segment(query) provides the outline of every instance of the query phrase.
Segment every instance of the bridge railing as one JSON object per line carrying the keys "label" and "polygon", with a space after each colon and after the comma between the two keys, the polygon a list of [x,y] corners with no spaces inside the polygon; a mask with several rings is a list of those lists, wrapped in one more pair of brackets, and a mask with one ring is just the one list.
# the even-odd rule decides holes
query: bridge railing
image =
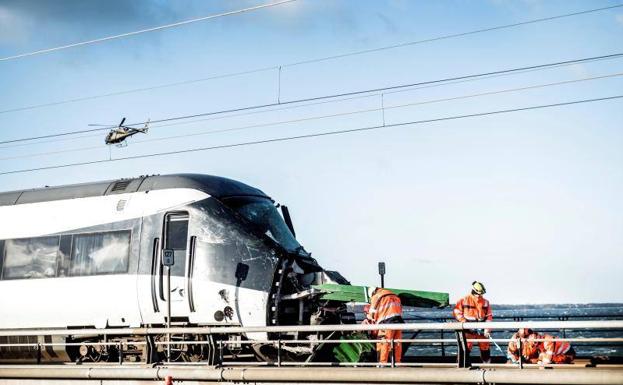
{"label": "bridge railing", "polygon": [[[224,365],[237,365],[227,361],[224,353],[226,348],[248,344],[267,344],[275,347],[277,354],[276,363],[257,363],[257,365],[274,365],[278,366],[301,365],[301,363],[287,362],[282,358],[290,345],[315,347],[321,344],[348,344],[385,342],[393,345],[397,343],[424,344],[451,344],[457,347],[457,366],[469,365],[469,353],[465,344],[482,342],[482,339],[465,339],[465,331],[480,329],[507,331],[528,328],[535,330],[604,330],[618,331],[623,330],[623,320],[589,320],[580,321],[465,322],[427,322],[396,324],[367,325],[357,324],[327,325],[256,326],[206,326],[202,327],[140,328],[70,329],[0,330],[0,338],[5,341],[10,337],[21,337],[37,335],[50,336],[70,336],[74,337],[99,335],[116,336],[189,335],[249,335],[253,333],[266,333],[274,338],[254,339],[218,340],[220,363]],[[380,330],[397,330],[417,332],[426,331],[438,331],[453,332],[456,338],[412,338],[380,340],[375,338],[341,339],[300,339],[294,338],[300,333],[306,334],[336,332],[368,332]],[[128,344],[124,342],[94,342],[78,343],[72,342],[0,343],[0,350],[5,347],[29,347],[40,351],[48,346],[72,346],[85,344],[95,346],[116,346],[119,351],[119,362],[123,363],[123,351],[130,345],[143,345],[147,343],[139,341]],[[577,337],[573,338],[557,337],[558,340],[576,343],[623,344],[623,333],[617,337]],[[155,341],[156,345],[175,345],[186,344],[191,345],[214,344],[210,341],[177,340]],[[508,338],[492,338],[488,341],[507,345],[512,340]],[[352,362],[339,364],[344,366],[357,365],[355,366],[378,365],[377,363]],[[392,360],[388,366],[405,366],[422,365],[422,363],[397,363]],[[334,363],[323,363],[313,362],[306,365],[337,365]],[[521,358],[516,366],[522,367],[531,365],[523,363]]]}
{"label": "bridge railing", "polygon": [[[608,312],[589,314],[570,314],[554,313],[544,314],[518,313],[513,310],[507,309],[503,309],[495,314],[495,321],[557,321],[590,320],[623,320],[623,314],[618,314],[615,312]],[[454,322],[455,318],[449,314],[435,313],[431,311],[427,312],[423,315],[419,312],[411,312],[407,311],[403,315],[405,322],[429,322],[433,323]],[[442,341],[440,342],[418,348],[418,352],[423,351],[440,357],[444,357],[456,355],[455,344]],[[580,350],[576,350],[577,354],[590,355],[596,355],[612,353],[611,349],[600,341],[591,342],[585,341],[580,344]],[[443,340],[448,332],[443,330],[429,331],[420,334],[436,337]],[[569,337],[577,336],[578,332],[571,329],[562,328],[555,331],[564,338],[568,337],[567,333],[570,332]],[[613,352],[623,357],[623,346],[620,346]],[[493,336],[503,334],[504,330],[498,330]],[[499,357],[497,350],[492,350],[492,355]],[[610,334],[619,332],[622,330],[611,330]],[[363,318],[360,315],[356,320],[360,322]],[[506,355],[505,352],[501,352],[502,357]],[[358,312],[354,309],[359,316],[361,311]]]}

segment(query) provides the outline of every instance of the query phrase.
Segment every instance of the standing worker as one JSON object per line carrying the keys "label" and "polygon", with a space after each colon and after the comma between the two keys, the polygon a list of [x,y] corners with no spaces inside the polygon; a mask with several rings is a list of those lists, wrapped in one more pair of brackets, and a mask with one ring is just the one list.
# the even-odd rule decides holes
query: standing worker
{"label": "standing worker", "polygon": [[[389,290],[382,288],[368,287],[368,295],[370,299],[370,307],[367,316],[369,323],[378,324],[382,324],[403,323],[401,302],[398,296]],[[402,356],[402,343],[396,340],[393,344],[393,353],[391,342],[378,342],[376,348],[378,356],[378,363],[389,363],[390,352],[392,352],[395,363],[400,363]],[[398,330],[379,330],[377,335],[379,339],[389,340],[402,339],[402,331]]]}
{"label": "standing worker", "polygon": [[[484,285],[477,281],[473,281],[472,286],[471,293],[459,300],[456,304],[453,312],[454,316],[458,322],[477,322],[492,321],[493,317],[490,303],[483,296],[486,292]],[[490,363],[491,359],[489,338],[490,336],[490,330],[486,328],[482,334],[475,330],[470,330],[465,332],[465,339],[482,339],[483,341],[478,343],[481,359],[483,363]],[[467,342],[467,356],[473,347],[473,342]]]}

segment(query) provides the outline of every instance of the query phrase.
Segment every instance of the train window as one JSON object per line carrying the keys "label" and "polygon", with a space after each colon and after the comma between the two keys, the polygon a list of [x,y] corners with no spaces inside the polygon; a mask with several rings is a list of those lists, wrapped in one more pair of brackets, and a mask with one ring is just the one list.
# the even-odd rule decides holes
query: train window
{"label": "train window", "polygon": [[3,267],[4,255],[4,240],[0,240],[0,278],[1,276]]}
{"label": "train window", "polygon": [[295,252],[301,248],[299,244],[270,199],[258,197],[229,197],[222,200],[229,207],[234,210],[253,226],[256,230],[271,238],[288,251]]}
{"label": "train window", "polygon": [[181,217],[173,216],[169,216],[167,224],[167,244],[166,248],[176,250],[186,250],[187,246],[188,222],[188,216]]}
{"label": "train window", "polygon": [[73,236],[73,242],[71,252],[70,275],[75,276],[94,275],[98,274],[127,273],[129,262],[130,240],[130,230],[125,231],[117,231],[102,233],[80,234]]}
{"label": "train window", "polygon": [[47,278],[56,276],[57,262],[59,243],[59,236],[45,237],[23,239],[9,240],[5,240],[5,252],[2,276],[3,279]]}
{"label": "train window", "polygon": [[171,275],[176,276],[185,276],[186,262],[186,254],[188,238],[188,222],[189,218],[187,214],[183,213],[176,213],[172,214],[168,214],[166,218],[166,235],[164,243],[164,249],[174,249],[175,258],[175,263],[171,269]]}

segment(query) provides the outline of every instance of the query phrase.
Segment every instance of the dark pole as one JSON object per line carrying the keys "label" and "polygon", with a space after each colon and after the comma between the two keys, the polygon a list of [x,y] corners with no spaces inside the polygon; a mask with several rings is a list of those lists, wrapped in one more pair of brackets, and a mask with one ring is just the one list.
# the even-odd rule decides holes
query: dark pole
{"label": "dark pole", "polygon": [[378,270],[381,280],[381,288],[383,288],[385,287],[384,280],[384,276],[386,272],[385,262],[379,262],[378,265]]}
{"label": "dark pole", "polygon": [[[171,266],[167,266],[167,329],[171,329],[171,288],[170,290],[171,282]],[[167,334],[167,361],[171,363],[171,335],[169,331]]]}

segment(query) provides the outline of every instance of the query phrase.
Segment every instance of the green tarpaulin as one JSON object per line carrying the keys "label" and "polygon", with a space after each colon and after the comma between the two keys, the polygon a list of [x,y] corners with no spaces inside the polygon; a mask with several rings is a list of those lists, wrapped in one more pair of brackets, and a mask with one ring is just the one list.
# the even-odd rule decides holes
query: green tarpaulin
{"label": "green tarpaulin", "polygon": [[[333,352],[334,356],[338,362],[359,362],[361,358],[362,354],[373,351],[374,347],[371,343],[359,342],[345,343],[347,342],[339,344],[333,348]],[[343,340],[368,339],[369,338],[366,334],[360,333],[355,333],[342,337]]]}
{"label": "green tarpaulin", "polygon": [[[449,293],[424,291],[401,289],[387,288],[396,294],[400,297],[403,306],[420,307],[444,307],[449,305]],[[343,302],[355,302],[362,303],[369,302],[366,293],[367,286],[362,286],[331,284],[312,286],[323,293],[319,297],[325,300],[331,300]]]}

